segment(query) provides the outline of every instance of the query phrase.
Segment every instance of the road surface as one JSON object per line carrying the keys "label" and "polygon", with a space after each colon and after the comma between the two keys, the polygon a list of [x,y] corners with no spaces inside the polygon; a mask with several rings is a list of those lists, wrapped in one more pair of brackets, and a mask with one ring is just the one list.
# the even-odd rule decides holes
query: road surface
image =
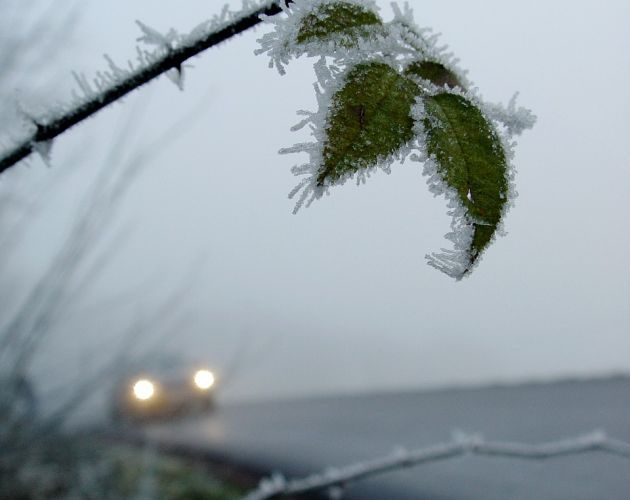
{"label": "road surface", "polygon": [[[410,450],[450,440],[454,430],[481,433],[486,439],[494,441],[545,442],[603,429],[611,436],[630,442],[630,378],[617,377],[608,379],[430,391],[243,404],[219,408],[211,415],[193,420],[152,425],[144,429],[146,436],[166,444],[176,444],[261,470],[282,471],[286,476],[303,475],[388,454],[401,445]],[[389,473],[348,486],[344,499],[444,500],[599,500],[630,500],[630,460],[597,452],[542,461],[468,456]]]}

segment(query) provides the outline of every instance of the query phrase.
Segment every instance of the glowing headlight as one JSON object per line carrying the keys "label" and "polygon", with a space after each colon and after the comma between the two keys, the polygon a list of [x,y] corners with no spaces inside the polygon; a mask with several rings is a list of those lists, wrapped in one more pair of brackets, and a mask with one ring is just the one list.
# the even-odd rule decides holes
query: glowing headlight
{"label": "glowing headlight", "polygon": [[213,386],[215,380],[214,376],[210,371],[206,370],[198,370],[194,376],[194,383],[199,389],[206,390]]}
{"label": "glowing headlight", "polygon": [[136,382],[133,387],[133,392],[135,397],[140,400],[147,400],[151,398],[155,393],[155,389],[154,384],[150,381],[145,379],[141,379]]}

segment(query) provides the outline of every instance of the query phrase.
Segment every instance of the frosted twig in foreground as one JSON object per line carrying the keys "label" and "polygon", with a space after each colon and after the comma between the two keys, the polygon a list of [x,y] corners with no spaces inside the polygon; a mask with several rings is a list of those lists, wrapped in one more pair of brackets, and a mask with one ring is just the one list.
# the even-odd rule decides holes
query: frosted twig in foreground
{"label": "frosted twig in foreground", "polygon": [[597,431],[571,439],[539,444],[533,444],[502,442],[486,442],[480,435],[458,436],[450,442],[412,451],[397,450],[390,455],[367,462],[354,464],[311,475],[300,479],[287,480],[278,474],[262,480],[258,488],[245,496],[243,500],[264,500],[283,496],[303,494],[329,488],[343,486],[348,483],[390,471],[448,459],[468,454],[473,455],[495,456],[533,460],[540,460],[597,451],[630,459],[630,443],[610,438],[604,432]]}
{"label": "frosted twig in foreground", "polygon": [[80,75],[74,75],[86,98],[60,113],[56,113],[51,119],[41,120],[34,119],[31,131],[13,145],[0,154],[0,174],[34,152],[40,151],[45,154],[50,148],[51,141],[59,135],[102,109],[155,78],[172,70],[177,71],[179,76],[184,62],[199,53],[255,26],[261,22],[260,15],[271,16],[281,13],[280,2],[291,4],[292,0],[266,1],[257,8],[246,8],[231,20],[216,28],[211,26],[209,30],[189,37],[179,46],[170,48],[168,37],[163,36],[141,24],[145,39],[152,43],[159,39],[165,43],[164,55],[135,71],[130,71],[118,67],[109,59],[111,78],[106,79],[108,85],[102,86],[97,83],[97,91],[92,90],[87,80]]}

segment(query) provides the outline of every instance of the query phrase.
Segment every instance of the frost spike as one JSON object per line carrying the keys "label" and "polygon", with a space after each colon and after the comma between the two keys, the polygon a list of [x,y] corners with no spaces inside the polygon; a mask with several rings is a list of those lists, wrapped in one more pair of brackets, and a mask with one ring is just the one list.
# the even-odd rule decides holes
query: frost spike
{"label": "frost spike", "polygon": [[178,64],[171,70],[165,73],[168,79],[176,85],[180,91],[184,91],[184,75],[182,65]]}
{"label": "frost spike", "polygon": [[51,153],[53,142],[52,140],[46,140],[42,141],[33,141],[32,144],[33,151],[37,153],[45,164],[49,167],[52,165],[51,160]]}
{"label": "frost spike", "polygon": [[[8,149],[0,152],[0,174],[33,153],[33,141],[53,139],[67,130],[115,101],[120,99],[132,91],[173,68],[175,64],[181,63],[211,47],[215,46],[259,24],[261,15],[274,16],[283,10],[277,2],[266,2],[259,6],[254,5],[249,9],[233,15],[221,22],[214,20],[208,23],[204,23],[190,33],[175,50],[147,61],[145,53],[137,46],[140,66],[130,66],[128,75],[119,78],[104,87],[101,93],[94,92],[85,78],[77,74],[74,75],[81,89],[85,83],[84,95],[75,95],[77,101],[53,112],[51,111],[45,121],[46,125],[20,139]],[[282,0],[282,2],[291,3],[291,0]]]}

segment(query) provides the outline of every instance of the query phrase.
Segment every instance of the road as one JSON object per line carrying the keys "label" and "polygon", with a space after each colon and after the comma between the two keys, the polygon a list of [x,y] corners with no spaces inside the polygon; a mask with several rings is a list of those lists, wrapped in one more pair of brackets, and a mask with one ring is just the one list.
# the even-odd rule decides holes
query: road
{"label": "road", "polygon": [[[237,463],[264,470],[282,471],[286,476],[303,475],[388,454],[399,445],[411,449],[450,440],[454,430],[481,433],[486,439],[496,441],[543,442],[586,433],[595,429],[603,429],[610,435],[630,442],[630,377],[608,379],[430,391],[243,404],[219,408],[212,415],[197,419],[149,426],[144,432],[152,439],[208,452]],[[591,500],[630,500],[630,460],[597,452],[542,461],[467,456],[386,474],[351,485],[345,491],[345,499],[484,500],[530,500],[534,499]]]}

